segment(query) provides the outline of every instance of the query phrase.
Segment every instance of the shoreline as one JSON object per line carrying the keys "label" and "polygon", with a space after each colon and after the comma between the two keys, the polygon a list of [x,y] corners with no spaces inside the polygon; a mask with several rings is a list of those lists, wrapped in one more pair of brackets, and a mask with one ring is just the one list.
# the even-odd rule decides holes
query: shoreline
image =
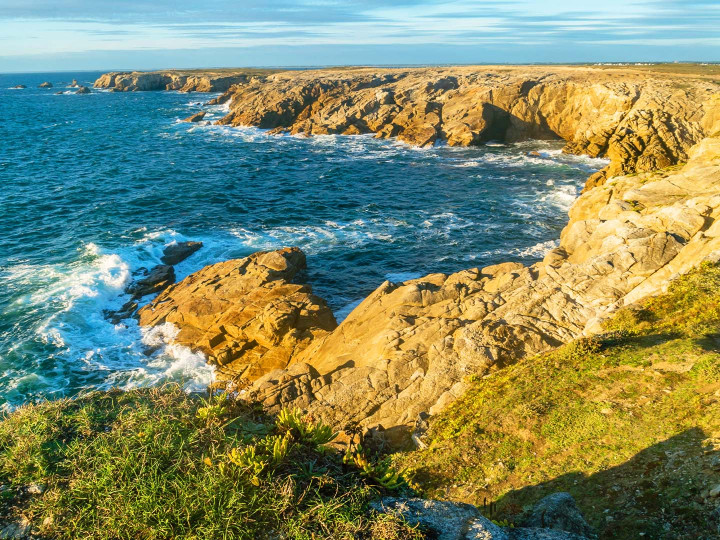
{"label": "shoreline", "polygon": [[[229,104],[230,112],[217,123],[228,126],[253,126],[291,135],[370,134],[422,147],[443,143],[452,146],[475,146],[494,140],[506,142],[551,138],[565,140],[565,152],[608,157],[611,165],[589,177],[582,195],[573,204],[558,247],[547,253],[543,261],[530,266],[508,263],[428,276],[396,284],[387,282],[362,301],[337,328],[326,328],[299,345],[295,343],[267,365],[262,358],[291,336],[294,328],[277,327],[262,338],[241,328],[233,331],[215,322],[180,324],[181,343],[202,350],[230,384],[250,385],[248,394],[271,410],[298,405],[337,427],[353,421],[369,429],[380,426],[398,443],[406,438],[418,414],[436,414],[466,389],[466,375],[489,372],[572,340],[599,332],[603,321],[622,306],[636,302],[667,285],[674,275],[686,272],[715,249],[716,240],[703,234],[717,213],[710,159],[716,139],[706,138],[720,131],[720,84],[686,76],[612,68],[507,66],[489,71],[476,67],[405,69],[354,69],[281,72],[260,76],[245,76],[208,104]],[[106,74],[95,85],[117,84],[125,91],[164,81],[155,74]],[[184,287],[180,282],[153,301],[171,306],[181,322],[191,303],[173,295]],[[168,89],[213,87],[211,79],[171,79]],[[244,354],[246,343],[262,343],[260,356]],[[698,204],[692,176],[697,173],[704,179]],[[231,286],[245,286],[242,275]],[[202,286],[194,295],[209,294]],[[212,276],[213,266],[200,271]]]}

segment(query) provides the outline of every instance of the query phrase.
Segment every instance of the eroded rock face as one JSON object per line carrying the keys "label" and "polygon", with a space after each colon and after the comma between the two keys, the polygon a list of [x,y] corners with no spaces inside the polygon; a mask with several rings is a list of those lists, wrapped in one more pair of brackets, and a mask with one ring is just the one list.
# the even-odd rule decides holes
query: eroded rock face
{"label": "eroded rock face", "polygon": [[106,88],[115,91],[140,91],[173,90],[184,92],[226,92],[232,85],[247,81],[250,77],[248,73],[240,72],[234,73],[206,71],[199,73],[190,73],[179,71],[166,71],[164,72],[116,72],[106,73],[96,80],[94,84],[95,88]]}
{"label": "eroded rock face", "polygon": [[382,425],[393,443],[408,435],[420,413],[435,414],[466,390],[467,377],[480,375],[531,354],[541,353],[567,341],[601,331],[600,322],[620,307],[661,291],[675,274],[684,273],[720,249],[720,139],[706,139],[691,152],[689,163],[680,170],[617,178],[582,195],[570,212],[570,222],[562,233],[560,246],[548,254],[544,262],[528,267],[513,262],[449,275],[437,274],[399,284],[385,283],[363,301],[335,331],[319,338],[296,357],[293,371],[267,373],[247,391],[246,396],[264,403],[270,409],[296,405],[339,427],[356,422],[366,428]]}
{"label": "eroded rock face", "polygon": [[256,253],[243,259],[231,260],[206,267],[167,289],[152,302],[137,313],[142,326],[154,326],[170,322],[180,329],[175,341],[207,355],[209,362],[217,365],[220,379],[241,379],[251,381],[272,370],[287,367],[311,341],[325,335],[337,326],[334,316],[323,300],[312,294],[310,286],[292,283],[295,274],[305,267],[305,256],[298,248],[290,248],[277,251]]}
{"label": "eroded rock face", "polygon": [[705,78],[634,72],[630,69],[604,70],[585,68],[524,66],[503,68],[463,67],[450,68],[322,70],[279,73],[242,82],[232,88],[231,112],[219,123],[230,125],[248,125],[296,134],[350,134],[373,133],[382,138],[396,137],[413,145],[427,146],[439,141],[461,146],[480,144],[492,139],[511,141],[530,139],[563,138],[566,152],[610,157],[610,168],[592,177],[587,186],[600,185],[607,177],[639,171],[650,171],[685,161],[690,147],[704,137],[720,129],[719,97],[720,85]]}

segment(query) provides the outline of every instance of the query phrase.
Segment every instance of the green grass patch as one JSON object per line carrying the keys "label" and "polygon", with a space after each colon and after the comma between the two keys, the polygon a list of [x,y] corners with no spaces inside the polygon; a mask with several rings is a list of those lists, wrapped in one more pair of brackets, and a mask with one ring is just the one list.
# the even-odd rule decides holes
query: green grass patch
{"label": "green grass patch", "polygon": [[[0,514],[5,520],[26,516],[40,534],[49,538],[229,539],[234,538],[419,538],[421,534],[394,518],[368,512],[368,503],[388,490],[374,473],[391,474],[391,470],[369,460],[370,474],[327,445],[335,436],[329,428],[288,410],[275,419],[219,396],[205,400],[187,395],[175,385],[159,389],[100,392],[74,400],[61,400],[22,407],[0,421],[0,484],[4,485]],[[28,493],[28,486],[44,486],[42,495]],[[399,480],[390,487],[401,487]]]}
{"label": "green grass patch", "polygon": [[428,448],[395,456],[395,463],[413,473],[415,485],[424,495],[461,500],[494,509],[493,518],[518,523],[537,500],[554,491],[569,491],[602,538],[708,538],[717,532],[709,516],[718,503],[707,495],[710,488],[720,483],[720,266],[707,264],[674,281],[667,292],[636,307],[621,310],[607,323],[605,335],[577,340],[547,354],[531,358],[473,381],[468,392],[431,422]]}

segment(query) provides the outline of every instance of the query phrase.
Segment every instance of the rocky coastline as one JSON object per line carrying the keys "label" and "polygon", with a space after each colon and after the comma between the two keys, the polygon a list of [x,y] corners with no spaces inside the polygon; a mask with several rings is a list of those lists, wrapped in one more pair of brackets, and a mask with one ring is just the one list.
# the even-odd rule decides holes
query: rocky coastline
{"label": "rocky coastline", "polygon": [[191,75],[175,72],[109,73],[96,80],[95,87],[126,91],[144,90],[223,91],[223,95],[212,100],[210,104],[229,102],[230,111],[218,124],[234,126],[255,126],[281,133],[313,135],[374,133],[378,137],[399,139],[413,145],[426,146],[441,142],[456,146],[478,145],[493,140],[510,142],[531,139],[561,139],[566,141],[565,152],[610,158],[610,166],[588,179],[587,188],[603,183],[607,177],[661,169],[687,160],[689,149],[701,139],[719,130],[718,96],[720,85],[710,74],[704,75],[701,69],[693,75],[626,68],[603,69],[595,67],[553,66],[477,66],[469,67],[393,69],[366,68],[224,75],[209,73]]}
{"label": "rocky coastline", "polygon": [[[121,537],[470,539],[715,538],[720,525],[720,82],[698,72],[681,76],[655,68],[521,67],[320,70],[288,72],[252,71],[109,73],[94,84],[115,91],[223,92],[207,104],[230,104],[221,125],[249,125],[296,135],[371,134],[423,147],[437,143],[461,146],[539,138],[565,139],[565,151],[611,158],[609,167],[589,178],[555,246],[535,265],[510,262],[380,285],[341,322],[303,279],[307,258],[296,246],[212,264],[176,282],[175,267],[203,248],[202,242],[167,243],[156,267],[136,269],[124,293],[131,299],[119,310],[104,313],[113,325],[134,318],[147,330],[156,329],[214,364],[218,381],[202,395],[187,393],[181,385],[93,392],[73,398],[30,403],[0,419],[0,538]],[[207,123],[202,110],[185,121]]]}
{"label": "rocky coastline", "polygon": [[[419,418],[436,414],[465,391],[467,380],[578,338],[601,332],[602,322],[619,309],[664,290],[673,278],[720,254],[720,84],[706,77],[574,67],[460,67],[456,68],[319,70],[265,74],[234,82],[216,102],[229,101],[230,112],[218,123],[231,126],[250,125],[296,135],[373,133],[421,146],[444,142],[451,145],[475,145],[491,140],[514,141],[532,138],[563,138],[568,152],[610,157],[610,166],[589,178],[582,196],[574,203],[558,246],[532,267],[511,263],[433,275],[402,283],[383,283],[338,326],[323,301],[313,295],[309,286],[291,283],[302,254],[295,250],[283,250],[210,266],[170,288],[138,313],[141,325],[151,326],[170,322],[180,328],[179,342],[203,353],[218,367],[219,378],[246,399],[259,401],[271,412],[296,405],[338,428],[358,426],[367,431],[381,431],[392,444],[405,444]],[[132,74],[127,84],[111,73],[96,81],[96,86],[136,89],[147,86],[143,75]],[[274,261],[259,274],[254,269],[262,259]],[[223,290],[231,291],[231,297],[221,298]]]}

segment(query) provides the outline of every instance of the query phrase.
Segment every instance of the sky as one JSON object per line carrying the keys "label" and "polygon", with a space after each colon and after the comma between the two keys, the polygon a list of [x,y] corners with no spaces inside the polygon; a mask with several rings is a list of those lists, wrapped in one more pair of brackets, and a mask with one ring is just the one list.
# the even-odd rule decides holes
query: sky
{"label": "sky", "polygon": [[0,0],[0,72],[144,69],[212,67],[352,65],[382,65],[575,62],[720,61],[720,0],[306,0]]}

